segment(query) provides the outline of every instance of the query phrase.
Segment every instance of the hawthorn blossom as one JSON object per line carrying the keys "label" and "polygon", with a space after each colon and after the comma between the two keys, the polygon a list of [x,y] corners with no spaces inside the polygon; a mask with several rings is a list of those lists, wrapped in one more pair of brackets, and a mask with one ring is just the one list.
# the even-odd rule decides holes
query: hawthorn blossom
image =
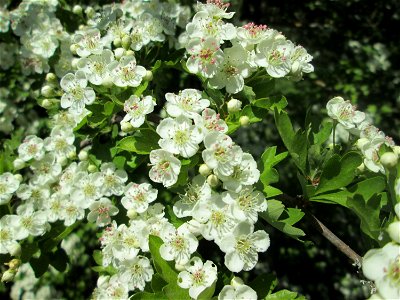
{"label": "hawthorn blossom", "polygon": [[189,294],[191,298],[197,299],[200,294],[207,288],[211,286],[217,279],[217,267],[213,262],[208,260],[203,264],[202,260],[198,257],[193,257],[189,262],[185,270],[179,273],[178,276],[177,282],[180,287],[185,289],[189,289]]}
{"label": "hawthorn blossom", "polygon": [[195,117],[199,113],[210,105],[210,100],[202,98],[202,94],[199,90],[193,89],[185,89],[176,94],[170,93],[166,93],[165,97],[167,101],[166,106],[166,110],[169,115],[173,117],[177,117],[181,115],[191,118]]}
{"label": "hawthorn blossom", "polygon": [[124,194],[121,200],[121,204],[128,210],[133,209],[138,213],[142,213],[146,211],[150,203],[156,200],[158,192],[158,190],[153,188],[150,184],[146,183],[139,184],[133,183],[129,183]]}
{"label": "hawthorn blossom", "polygon": [[357,111],[353,105],[349,101],[345,101],[342,97],[335,97],[328,101],[326,106],[328,114],[332,119],[337,120],[341,124],[347,129],[351,129],[356,127],[359,124],[365,119],[365,115],[363,112]]}
{"label": "hawthorn blossom", "polygon": [[158,143],[161,148],[174,154],[179,154],[184,157],[187,158],[191,157],[197,153],[199,146],[203,139],[203,134],[202,130],[198,127],[192,124],[192,120],[185,117],[181,115],[175,119],[169,118],[163,119],[157,127],[156,131],[160,136],[161,138]]}
{"label": "hawthorn blossom", "polygon": [[18,239],[15,230],[20,220],[20,217],[16,215],[5,215],[0,218],[0,254],[4,254],[11,253],[13,249],[19,245],[17,241]]}
{"label": "hawthorn blossom", "polygon": [[75,35],[74,40],[74,41],[77,45],[76,53],[81,57],[87,57],[91,54],[99,54],[102,52],[104,45],[102,40],[101,39],[100,31],[96,28],[95,29],[91,29],[85,32],[79,33]]}
{"label": "hawthorn blossom", "polygon": [[20,185],[20,181],[12,174],[8,172],[6,172],[0,175],[0,205],[2,205],[8,203],[12,197],[15,191],[16,192]]}
{"label": "hawthorn blossom", "polygon": [[123,56],[118,63],[118,61],[114,61],[109,64],[108,67],[110,74],[115,85],[120,87],[124,87],[128,86],[135,87],[139,86],[143,79],[146,74],[146,69],[141,66],[136,64],[136,60],[134,56]]}
{"label": "hawthorn blossom", "polygon": [[18,206],[17,210],[17,214],[19,217],[19,222],[15,226],[15,235],[17,239],[26,239],[29,235],[36,236],[42,235],[46,232],[49,227],[46,214],[44,211],[35,211],[32,205],[26,204]]}
{"label": "hawthorn blossom", "polygon": [[152,166],[149,173],[149,176],[152,181],[162,183],[166,187],[171,186],[177,182],[179,173],[180,172],[181,164],[180,160],[173,156],[173,154],[165,150],[160,149],[150,151],[150,162]]}
{"label": "hawthorn blossom", "polygon": [[196,9],[198,11],[202,11],[207,12],[210,17],[220,18],[224,18],[229,19],[233,17],[234,13],[235,12],[226,12],[230,5],[231,4],[220,0],[207,0],[207,2],[205,3],[197,2]]}
{"label": "hawthorn blossom", "polygon": [[17,192],[17,196],[22,200],[30,203],[36,209],[41,209],[45,203],[49,198],[50,194],[50,189],[49,185],[42,185],[39,183],[35,183],[31,180],[28,184],[22,183],[19,187],[18,191]]}
{"label": "hawthorn blossom", "polygon": [[241,27],[237,28],[237,38],[240,44],[247,49],[249,46],[253,46],[248,50],[253,50],[254,45],[259,44],[262,40],[269,39],[278,34],[276,30],[269,29],[267,25],[257,25],[251,21],[250,23],[246,24]]}
{"label": "hawthorn blossom", "polygon": [[235,166],[239,165],[242,159],[242,155],[243,153],[241,148],[233,143],[232,139],[229,136],[219,132],[210,132],[205,136],[204,140],[204,144],[206,149],[202,151],[202,157],[205,163],[216,172],[220,174],[225,176],[229,176],[233,174]]}
{"label": "hawthorn blossom", "polygon": [[28,161],[32,159],[39,160],[44,156],[45,151],[43,141],[42,139],[34,135],[28,135],[30,136],[26,136],[18,148],[18,150],[19,158],[23,160],[24,161]]}
{"label": "hawthorn blossom", "polygon": [[80,59],[77,64],[78,68],[83,71],[86,75],[89,82],[93,84],[98,85],[106,84],[111,81],[110,75],[109,73],[108,66],[114,59],[114,55],[112,51],[108,49],[104,49],[100,54],[96,54],[86,57]]}
{"label": "hawthorn blossom", "polygon": [[127,259],[121,262],[119,267],[121,275],[121,281],[127,283],[129,290],[133,290],[137,289],[143,291],[147,282],[151,281],[154,272],[151,266],[150,261],[147,257],[142,256],[138,256],[131,259]]}
{"label": "hawthorn blossom", "polygon": [[55,126],[52,130],[50,136],[45,139],[44,142],[45,149],[48,151],[52,151],[56,156],[57,160],[68,157],[71,153],[75,153],[76,149],[74,145],[75,136],[71,128],[58,126]]}
{"label": "hawthorn blossom", "polygon": [[161,257],[167,261],[175,260],[175,263],[179,265],[184,265],[189,262],[191,254],[197,250],[198,245],[198,241],[196,237],[188,230],[186,226],[181,225],[177,230],[172,224],[163,228],[160,233],[160,237],[164,242],[159,249]]}
{"label": "hawthorn blossom", "polygon": [[250,300],[256,300],[258,299],[257,294],[252,288],[244,284],[243,284],[235,286],[231,285],[225,285],[220,292],[218,296],[218,300],[245,300],[243,299]]}
{"label": "hawthorn blossom", "polygon": [[400,297],[399,279],[400,273],[400,246],[394,243],[388,243],[382,248],[369,250],[365,255],[362,262],[362,269],[364,274],[368,279],[373,280],[379,294],[385,299],[399,299]]}
{"label": "hawthorn blossom", "polygon": [[306,49],[299,45],[295,47],[294,47],[290,56],[291,66],[291,74],[297,78],[300,79],[302,75],[302,73],[310,73],[314,71],[314,67],[310,64],[310,61],[314,58],[309,54],[308,54]]}
{"label": "hawthorn blossom", "polygon": [[89,213],[87,217],[88,221],[91,222],[96,222],[97,227],[98,226],[104,226],[110,223],[111,221],[111,216],[115,215],[119,212],[118,208],[113,205],[111,201],[107,198],[104,197],[92,203],[89,207],[90,212]]}
{"label": "hawthorn blossom", "polygon": [[104,178],[100,172],[88,174],[80,173],[78,178],[76,180],[75,185],[76,189],[73,190],[72,194],[72,198],[83,208],[88,208],[93,202],[98,199],[102,196],[102,188],[104,184]]}
{"label": "hawthorn blossom", "polygon": [[124,110],[126,114],[121,122],[121,123],[126,122],[130,122],[131,125],[136,128],[140,127],[145,121],[145,116],[150,113],[154,111],[155,102],[151,96],[147,96],[140,98],[135,95],[131,95],[128,100],[125,101],[124,106]]}
{"label": "hawthorn blossom", "polygon": [[87,87],[87,81],[86,76],[84,72],[79,69],[75,74],[69,73],[64,76],[61,80],[60,84],[61,88],[65,91],[61,98],[61,108],[68,108],[74,114],[80,114],[84,111],[85,105],[91,105],[95,100],[95,92],[91,87]]}
{"label": "hawthorn blossom", "polygon": [[204,133],[208,133],[212,131],[218,131],[222,133],[226,133],[228,131],[228,127],[224,120],[212,109],[208,108],[206,108],[202,113],[202,115],[197,115],[194,117],[194,121],[197,126],[201,128],[206,132]]}
{"label": "hawthorn blossom", "polygon": [[265,252],[268,248],[270,244],[270,240],[268,234],[264,231],[261,230],[254,232],[254,225],[248,222],[240,222],[235,228],[235,229],[223,237],[218,244],[221,250],[226,253],[225,256],[225,264],[230,271],[235,272],[239,272],[243,270],[248,271],[254,268],[254,267],[258,261],[258,252]]}
{"label": "hawthorn blossom", "polygon": [[45,185],[50,183],[54,183],[58,178],[62,171],[62,167],[60,163],[56,161],[55,153],[50,152],[45,154],[43,158],[32,163],[31,168],[34,172],[34,174],[31,181],[35,184]]}
{"label": "hawthorn blossom", "polygon": [[125,170],[117,169],[113,163],[103,163],[100,168],[103,178],[102,193],[106,196],[117,195],[119,196],[123,194],[125,187],[125,183],[128,178],[127,174]]}

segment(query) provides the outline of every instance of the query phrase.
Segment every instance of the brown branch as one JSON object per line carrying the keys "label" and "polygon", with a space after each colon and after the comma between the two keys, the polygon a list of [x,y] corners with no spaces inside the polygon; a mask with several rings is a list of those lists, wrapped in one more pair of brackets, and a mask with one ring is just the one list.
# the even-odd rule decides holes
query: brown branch
{"label": "brown branch", "polygon": [[362,259],[363,258],[353,250],[330,230],[308,210],[308,203],[301,196],[296,198],[293,197],[286,194],[283,194],[277,197],[288,205],[292,207],[300,207],[305,214],[307,218],[314,228],[320,233],[331,243],[337,247],[339,251],[340,251],[353,261],[355,265],[360,266]]}

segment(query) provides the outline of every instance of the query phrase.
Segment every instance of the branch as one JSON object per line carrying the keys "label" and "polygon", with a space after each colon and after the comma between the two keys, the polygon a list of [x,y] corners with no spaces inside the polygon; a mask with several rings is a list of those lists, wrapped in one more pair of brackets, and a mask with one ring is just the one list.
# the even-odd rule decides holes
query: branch
{"label": "branch", "polygon": [[305,214],[307,218],[316,230],[322,234],[326,239],[334,245],[344,254],[353,261],[355,265],[359,267],[363,258],[353,250],[330,230],[319,220],[310,212],[308,208],[308,204],[301,196],[296,198],[293,197],[286,194],[281,194],[278,198],[290,206],[294,207],[296,206],[301,208]]}

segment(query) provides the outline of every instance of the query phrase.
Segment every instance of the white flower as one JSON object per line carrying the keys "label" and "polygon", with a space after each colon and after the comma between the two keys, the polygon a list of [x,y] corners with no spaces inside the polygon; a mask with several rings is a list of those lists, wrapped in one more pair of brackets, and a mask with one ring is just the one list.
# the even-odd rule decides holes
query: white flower
{"label": "white flower", "polygon": [[75,182],[79,179],[85,174],[87,174],[87,172],[88,162],[80,162],[78,165],[76,162],[72,162],[67,168],[65,168],[59,180],[60,189],[63,193],[68,194],[70,193],[74,186]]}
{"label": "white flower", "polygon": [[146,115],[154,111],[155,102],[151,96],[147,96],[140,98],[135,95],[131,95],[128,100],[125,101],[124,106],[124,110],[126,114],[121,122],[130,122],[131,125],[136,128],[140,127],[145,121],[145,115]]}
{"label": "white flower", "polygon": [[362,269],[365,276],[369,279],[374,281],[378,292],[385,299],[400,299],[400,288],[399,284],[400,274],[400,246],[393,243],[388,243],[382,248],[369,250],[365,255],[362,262]]}
{"label": "white flower", "polygon": [[32,159],[39,160],[43,157],[44,153],[44,147],[43,140],[40,138],[34,135],[28,135],[23,141],[18,148],[19,158],[25,161],[28,161]]}
{"label": "white flower", "polygon": [[314,71],[314,67],[310,64],[310,61],[314,58],[309,54],[308,54],[306,49],[299,45],[292,49],[292,52],[290,58],[291,64],[292,62],[291,71],[292,75],[293,75],[299,79],[301,78],[303,72],[304,73],[310,73]]}
{"label": "white flower", "polygon": [[121,280],[119,273],[118,273],[110,277],[110,276],[101,275],[97,282],[97,287],[94,292],[92,296],[95,300],[111,299],[128,300],[129,296],[128,283]]}
{"label": "white flower", "polygon": [[193,39],[187,44],[186,48],[190,56],[187,61],[186,65],[189,71],[195,74],[200,73],[203,77],[209,78],[215,75],[218,69],[219,64],[223,61],[223,53],[220,47],[219,43],[214,37],[209,37],[205,39]]}
{"label": "white flower", "polygon": [[199,146],[203,139],[203,133],[200,128],[192,124],[192,120],[185,117],[181,115],[175,119],[169,118],[163,119],[157,127],[156,131],[160,136],[161,138],[158,143],[161,148],[174,154],[179,154],[184,157],[187,158],[191,157],[197,153]]}
{"label": "white flower", "polygon": [[97,28],[95,29],[91,29],[85,32],[76,34],[74,38],[74,42],[78,45],[76,52],[80,57],[86,57],[90,55],[91,54],[100,54],[102,51],[104,46],[100,36],[100,32]]}
{"label": "white flower", "polygon": [[87,205],[83,203],[82,199],[76,199],[72,197],[65,204],[64,202],[63,211],[60,220],[63,220],[65,226],[69,226],[73,224],[78,220],[80,220],[84,218],[85,214],[85,210],[91,202],[87,204]]}
{"label": "white flower", "polygon": [[104,49],[100,54],[91,55],[90,57],[80,59],[77,64],[78,68],[82,70],[86,75],[89,82],[96,85],[106,84],[111,81],[110,76],[108,69],[108,65],[114,60],[114,55],[112,51],[108,49]]}
{"label": "white flower", "polygon": [[256,300],[258,299],[257,294],[252,288],[244,284],[236,286],[228,285],[224,286],[218,296],[218,300],[245,300],[243,299],[250,300]]}
{"label": "white flower", "polygon": [[18,189],[20,184],[19,180],[16,179],[13,174],[7,172],[0,175],[0,206],[9,202],[14,192]]}
{"label": "white flower", "polygon": [[335,97],[328,101],[327,106],[326,105],[328,114],[332,119],[337,120],[341,124],[347,129],[351,129],[356,127],[358,123],[359,125],[365,119],[365,115],[363,112],[357,111],[353,105],[349,101],[345,101],[342,97]]}
{"label": "white flower", "polygon": [[268,248],[270,244],[270,240],[268,234],[264,231],[261,230],[254,232],[254,225],[247,222],[242,222],[237,225],[233,231],[223,237],[218,244],[221,250],[226,253],[225,258],[225,264],[230,271],[235,272],[239,272],[243,270],[248,271],[254,268],[254,267],[258,261],[258,252],[265,252]]}
{"label": "white flower", "polygon": [[196,125],[204,130],[206,131],[204,132],[218,131],[222,133],[226,133],[228,131],[228,127],[224,120],[220,118],[220,115],[216,113],[213,109],[207,108],[202,112],[202,115],[196,115],[194,119]]}
{"label": "white flower", "polygon": [[210,17],[213,17],[217,19],[220,18],[224,18],[229,19],[233,17],[234,13],[235,12],[226,12],[230,5],[230,3],[227,3],[223,1],[217,0],[209,0],[205,3],[197,2],[196,9],[198,11],[203,11],[207,13]]}
{"label": "white flower", "polygon": [[183,115],[189,118],[192,118],[202,111],[211,104],[208,99],[202,99],[202,95],[200,91],[195,89],[185,89],[180,91],[178,95],[171,93],[166,93],[165,97],[167,101],[166,106],[166,110],[169,115],[173,117],[177,117]]}
{"label": "white flower", "polygon": [[100,169],[103,176],[102,194],[106,196],[117,195],[119,196],[123,194],[125,188],[124,184],[128,179],[126,171],[117,169],[113,163],[103,163]]}
{"label": "white flower", "polygon": [[19,222],[20,218],[19,216],[15,215],[5,215],[1,217],[0,222],[0,254],[5,254],[9,253],[18,245],[17,238],[15,233],[15,229]]}
{"label": "white flower", "polygon": [[181,225],[179,228],[175,229],[173,225],[169,225],[164,227],[161,231],[160,236],[164,243],[160,248],[160,253],[161,257],[167,261],[175,260],[175,264],[183,265],[189,262],[191,254],[197,250],[198,245],[198,241],[196,237],[188,230],[186,226]]}
{"label": "white flower", "polygon": [[277,34],[275,30],[271,29],[268,28],[267,25],[257,25],[252,22],[246,24],[241,27],[237,28],[237,38],[242,45],[247,49],[249,45],[253,47],[249,47],[251,50],[254,46],[253,45],[259,44],[262,40],[266,39],[270,39],[272,36]]}
{"label": "white flower", "polygon": [[48,185],[41,185],[38,183],[34,183],[30,180],[29,184],[21,184],[17,192],[17,196],[22,200],[26,201],[26,202],[31,204],[36,210],[40,210],[48,199],[50,195],[50,189]]}
{"label": "white flower", "polygon": [[180,200],[174,203],[173,210],[175,214],[179,219],[184,217],[191,216],[193,209],[197,206],[199,202],[207,201],[211,196],[211,189],[203,176],[199,175],[194,177],[191,184],[188,184],[185,194],[180,196]]}
{"label": "white flower", "polygon": [[189,262],[187,266],[185,271],[180,272],[178,275],[178,285],[182,288],[189,289],[189,294],[191,298],[197,299],[198,297],[206,288],[211,286],[217,279],[217,268],[213,262],[208,260],[203,264],[202,260],[198,257],[193,257]]}
{"label": "white flower", "polygon": [[224,49],[224,60],[219,66],[217,73],[211,78],[210,77],[209,83],[212,87],[220,89],[225,88],[227,92],[233,94],[237,93],[243,89],[244,85],[244,79],[250,76],[251,72],[251,68],[248,62],[249,53],[241,45],[237,44],[230,48]]}
{"label": "white flower", "polygon": [[57,220],[61,220],[63,215],[65,211],[65,204],[69,202],[69,195],[65,194],[61,192],[56,192],[52,194],[51,195],[49,199],[47,196],[45,203],[44,201],[43,206],[45,210],[48,222],[56,222]]}
{"label": "white flower", "polygon": [[231,209],[232,215],[236,218],[241,221],[247,221],[253,224],[257,222],[258,218],[258,212],[264,212],[267,208],[267,202],[262,192],[258,191],[254,191],[251,186],[247,186],[242,189],[239,193],[229,192],[224,192],[221,196],[223,201],[228,204],[232,204]]}
{"label": "white flower", "polygon": [[255,58],[255,63],[261,67],[265,67],[267,72],[271,77],[278,78],[284,77],[286,75],[291,71],[291,65],[290,56],[293,48],[293,44],[289,41],[282,39],[273,40],[267,39],[260,42],[257,47],[257,52]]}
{"label": "white flower", "polygon": [[385,173],[385,169],[383,165],[381,164],[379,156],[379,150],[382,144],[383,144],[381,139],[376,139],[367,142],[362,146],[361,151],[364,156],[364,161],[363,161],[366,167],[373,172],[377,173],[378,172]]}
{"label": "white flower", "polygon": [[221,181],[223,181],[223,187],[228,190],[236,193],[240,191],[243,186],[249,186],[254,184],[258,181],[260,176],[260,172],[257,168],[257,164],[251,154],[247,153],[243,153],[242,159],[239,165],[235,166],[233,173],[229,176],[225,176],[221,174],[217,170],[216,174]]}
{"label": "white flower", "polygon": [[95,92],[91,87],[87,87],[87,81],[85,73],[79,69],[75,74],[69,73],[64,76],[61,80],[60,84],[61,88],[65,91],[61,98],[61,108],[70,108],[71,113],[76,114],[81,114],[85,107],[85,105],[91,105],[95,100]]}
{"label": "white flower", "polygon": [[30,40],[31,41],[30,46],[33,53],[40,56],[45,58],[49,58],[53,55],[59,44],[59,43],[56,37],[51,35],[45,34],[41,32],[33,35]]}
{"label": "white flower", "polygon": [[217,242],[223,237],[227,234],[230,233],[235,226],[239,222],[231,213],[229,205],[222,201],[220,194],[214,194],[206,201],[199,202],[199,204],[193,209],[192,214],[193,218],[198,221],[204,224],[201,234],[207,240],[214,240]]}
{"label": "white flower", "polygon": [[154,272],[151,266],[149,259],[143,256],[137,256],[136,258],[124,260],[121,264],[120,267],[121,276],[121,280],[127,283],[129,290],[133,290],[138,289],[143,291],[147,282],[151,281]]}
{"label": "white flower", "polygon": [[135,87],[139,86],[143,78],[146,74],[146,69],[143,67],[136,64],[136,60],[134,56],[123,56],[119,62],[115,61],[111,62],[108,66],[113,81],[115,85],[120,87],[124,87],[128,86]]}
{"label": "white flower", "polygon": [[74,200],[83,208],[88,208],[92,202],[98,199],[102,196],[102,187],[104,184],[104,179],[102,173],[98,172],[89,174],[86,174],[82,172],[76,180],[75,185],[76,188],[73,191],[71,195]]}
{"label": "white flower", "polygon": [[118,208],[116,208],[108,198],[101,198],[97,201],[93,202],[89,207],[90,211],[87,217],[87,218],[89,222],[96,222],[97,227],[98,226],[104,226],[110,223],[111,222],[111,218],[110,217],[115,215],[119,212]]}
{"label": "white flower", "polygon": [[150,151],[150,162],[152,166],[151,171],[150,169],[149,175],[150,179],[155,182],[162,183],[166,187],[173,186],[177,181],[181,166],[180,160],[173,156],[173,154],[169,152],[162,149],[158,149]]}
{"label": "white flower", "polygon": [[17,209],[17,213],[20,218],[18,223],[15,227],[15,235],[17,239],[26,239],[29,235],[36,236],[42,235],[45,233],[49,226],[47,222],[47,217],[45,211],[34,211],[33,206],[28,204],[24,205],[20,205]]}
{"label": "white flower", "polygon": [[45,185],[50,183],[54,183],[58,178],[62,170],[62,166],[56,161],[54,153],[48,153],[40,160],[32,162],[31,169],[35,172],[32,178],[32,182],[36,184]]}
{"label": "white flower", "polygon": [[222,133],[218,132],[210,132],[205,136],[204,140],[204,144],[206,149],[202,151],[202,157],[205,163],[216,172],[222,175],[227,176],[232,175],[234,171],[234,167],[240,164],[242,157],[242,150],[239,146],[235,145],[230,137]]}
{"label": "white flower", "polygon": [[133,183],[129,183],[126,189],[124,197],[123,196],[121,200],[121,204],[128,210],[133,209],[138,213],[142,213],[146,211],[150,203],[156,200],[158,192],[158,190],[153,188],[150,184],[146,183],[139,184]]}
{"label": "white flower", "polygon": [[71,153],[73,153],[77,150],[73,144],[75,139],[75,135],[70,127],[65,127],[57,126],[52,129],[50,136],[44,140],[45,150],[54,152],[57,156],[57,160],[67,157]]}

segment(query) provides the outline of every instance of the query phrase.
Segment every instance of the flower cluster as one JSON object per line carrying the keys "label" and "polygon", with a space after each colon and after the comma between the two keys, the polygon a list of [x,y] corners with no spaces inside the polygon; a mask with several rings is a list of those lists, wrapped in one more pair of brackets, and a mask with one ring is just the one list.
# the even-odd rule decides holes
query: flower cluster
{"label": "flower cluster", "polygon": [[[357,138],[358,138],[356,144],[364,156],[364,165],[373,172],[378,172],[385,173],[385,168],[384,163],[387,167],[389,163],[392,166],[396,165],[399,153],[398,147],[394,144],[393,140],[369,122],[366,118],[365,113],[357,110],[356,107],[351,104],[349,100],[345,101],[342,97],[335,97],[327,102],[327,111],[329,116],[336,122],[338,126]],[[386,159],[382,157],[386,154]],[[388,164],[386,164],[386,160],[389,160]]]}
{"label": "flower cluster", "polygon": [[301,79],[303,73],[309,73],[313,71],[313,67],[310,63],[312,58],[303,47],[288,40],[279,32],[264,25],[247,24],[242,27],[237,27],[223,20],[233,18],[233,12],[227,12],[229,5],[220,1],[208,0],[206,4],[198,3],[196,13],[190,23],[186,25],[186,30],[180,37],[180,43],[185,47],[188,57],[186,64],[188,69],[192,73],[197,74],[210,80],[208,82],[211,87],[219,89],[225,88],[228,93],[234,94],[240,92],[244,86],[244,80],[252,75],[259,68],[263,68],[269,76],[276,78],[288,77],[297,80]]}

